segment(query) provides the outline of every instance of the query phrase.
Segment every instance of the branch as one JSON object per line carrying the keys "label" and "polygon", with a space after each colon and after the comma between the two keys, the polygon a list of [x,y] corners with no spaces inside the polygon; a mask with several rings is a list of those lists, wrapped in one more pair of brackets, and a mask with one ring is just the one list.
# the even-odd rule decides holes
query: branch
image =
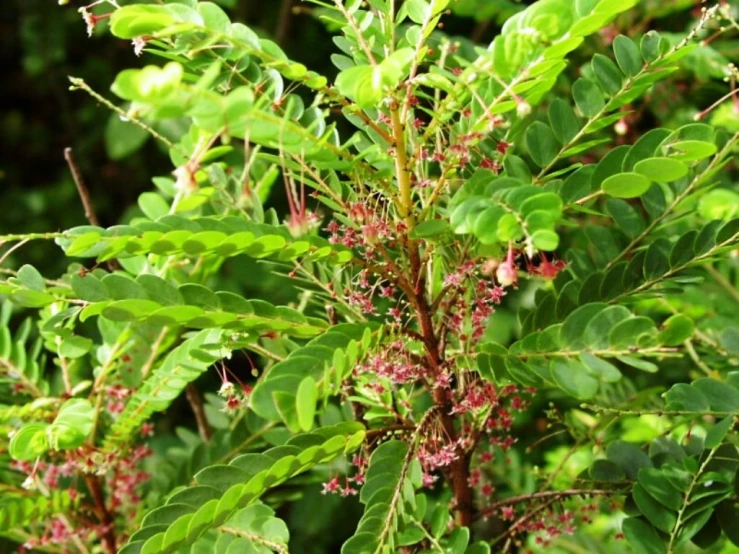
{"label": "branch", "polygon": [[[64,148],[64,156],[73,178],[84,209],[85,215],[90,224],[97,227],[101,227],[100,223],[93,206],[88,188],[85,183],[78,165],[77,164],[71,147]],[[111,259],[106,262],[108,269],[112,272],[122,269],[117,260]]]}
{"label": "branch", "polygon": [[192,382],[185,389],[187,401],[189,403],[195,417],[199,433],[204,442],[209,443],[212,437],[212,429],[208,421],[204,410],[202,398],[199,391]]}
{"label": "branch", "polygon": [[85,475],[85,481],[96,507],[97,515],[102,525],[101,536],[103,548],[106,554],[115,554],[117,551],[113,516],[106,506],[101,486],[99,477],[95,475]]}
{"label": "branch", "polygon": [[97,227],[101,226],[98,218],[95,212],[90,196],[89,191],[84,181],[80,170],[75,160],[73,153],[72,148],[68,147],[64,149],[64,156],[71,173],[84,208],[85,215],[90,224]]}
{"label": "branch", "polygon": [[569,489],[558,491],[554,490],[548,491],[542,491],[534,493],[518,495],[503,499],[492,504],[486,509],[486,514],[491,515],[497,510],[502,507],[540,499],[552,499],[556,500],[562,498],[574,496],[605,496],[610,495],[621,494],[625,491],[617,490],[595,489]]}
{"label": "branch", "polygon": [[654,410],[644,410],[622,409],[606,407],[602,407],[589,404],[582,404],[581,408],[590,410],[597,413],[608,413],[620,415],[635,415],[639,416],[644,415],[671,416],[687,416],[700,417],[705,416],[724,417],[733,415],[737,415],[737,412],[719,411],[711,411],[671,410],[656,409]]}

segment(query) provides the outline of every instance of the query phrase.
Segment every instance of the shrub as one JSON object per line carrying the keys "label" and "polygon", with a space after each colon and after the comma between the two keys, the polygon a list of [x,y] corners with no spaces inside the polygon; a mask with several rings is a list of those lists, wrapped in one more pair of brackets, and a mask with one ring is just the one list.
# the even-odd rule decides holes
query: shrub
{"label": "shrub", "polygon": [[[511,16],[487,49],[440,31],[449,0],[315,2],[315,12],[337,31],[334,82],[299,63],[211,2],[130,3],[122,7],[107,0],[80,10],[91,31],[104,20],[113,35],[162,63],[120,72],[111,88],[118,105],[74,76],[71,89],[84,91],[118,115],[114,139],[135,149],[151,134],[171,158],[174,177],[154,177],[155,190],[139,196],[140,214],[125,224],[101,228],[72,151],[66,153],[91,224],[60,232],[3,236],[5,244],[51,239],[74,261],[67,272],[50,280],[26,264],[0,285],[6,298],[0,330],[3,398],[3,494],[0,523],[3,536],[43,551],[218,552],[330,551],[343,541],[343,554],[404,551],[469,553],[588,548],[606,552],[668,553],[739,545],[737,419],[739,402],[736,252],[739,232],[731,164],[737,145],[734,66],[724,67],[733,90],[690,122],[629,130],[629,119],[648,93],[696,56],[700,38],[738,27],[729,6],[706,8],[683,37],[651,31],[614,37],[609,50],[595,52],[574,81],[567,59],[637,0],[541,0]],[[195,426],[178,426],[177,412],[181,396],[191,405]],[[287,218],[266,204],[284,183]],[[13,304],[33,310],[21,324],[14,316]]]}

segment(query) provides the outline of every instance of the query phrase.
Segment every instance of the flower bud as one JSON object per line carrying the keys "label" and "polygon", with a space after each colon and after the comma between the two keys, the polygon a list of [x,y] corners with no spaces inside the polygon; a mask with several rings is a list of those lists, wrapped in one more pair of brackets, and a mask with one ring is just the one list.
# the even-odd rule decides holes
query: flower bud
{"label": "flower bud", "polygon": [[518,101],[516,111],[518,116],[522,118],[526,117],[531,114],[532,108],[530,104],[523,100]]}
{"label": "flower bud", "polygon": [[506,261],[498,266],[496,273],[496,279],[503,287],[507,287],[513,285],[517,282],[517,273],[516,269],[514,265],[511,261]]}

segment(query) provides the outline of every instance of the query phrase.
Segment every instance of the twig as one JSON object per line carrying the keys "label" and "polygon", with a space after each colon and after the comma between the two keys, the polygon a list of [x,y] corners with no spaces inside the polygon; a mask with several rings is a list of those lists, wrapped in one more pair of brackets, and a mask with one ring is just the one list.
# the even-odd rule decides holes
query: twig
{"label": "twig", "polygon": [[714,372],[701,359],[695,349],[690,338],[683,343],[687,352],[698,368],[700,368],[708,377],[714,375]]}
{"label": "twig", "polygon": [[16,244],[3,254],[3,255],[0,259],[0,265],[2,265],[12,253],[20,248],[32,239],[26,239],[22,240]]}
{"label": "twig", "polygon": [[164,327],[155,340],[151,348],[150,354],[140,371],[142,380],[146,378],[149,372],[152,368],[159,354],[159,349],[162,343],[166,337],[168,333],[168,328]]}
{"label": "twig", "polygon": [[699,481],[711,461],[715,455],[720,445],[710,450],[710,451],[694,476],[687,490],[683,496],[683,503],[677,514],[675,525],[671,533],[667,549],[667,554],[672,554],[675,550],[678,533],[685,518],[687,508],[692,502],[691,496]]}
{"label": "twig", "polygon": [[204,410],[202,398],[199,391],[192,382],[186,386],[186,397],[195,417],[199,433],[204,442],[210,442],[212,435],[212,429],[208,421]]}
{"label": "twig", "polygon": [[710,264],[703,267],[709,273],[716,283],[722,287],[730,296],[734,300],[739,303],[739,290],[729,281],[717,270]]}
{"label": "twig", "polygon": [[736,412],[724,411],[701,411],[679,410],[668,410],[660,409],[642,410],[622,409],[598,406],[587,404],[582,404],[581,408],[590,410],[597,413],[610,413],[618,415],[634,415],[638,416],[645,415],[670,416],[688,416],[699,417],[704,416],[725,417],[731,415],[736,415]]}
{"label": "twig", "polygon": [[504,533],[492,541],[492,545],[496,544],[504,538],[508,537],[502,549],[502,552],[508,552],[511,545],[511,541],[514,534],[525,523],[534,517],[539,512],[543,511],[556,502],[556,498],[543,503],[529,512],[525,514],[511,525]]}
{"label": "twig", "polygon": [[735,142],[739,141],[739,131],[729,138],[729,139],[721,150],[717,153],[703,170],[696,174],[691,182],[681,193],[677,194],[670,204],[660,215],[654,218],[650,224],[635,237],[631,241],[619,254],[609,261],[604,270],[606,271],[631,252],[633,248],[652,232],[654,228],[670,215],[673,210],[688,196],[694,191],[701,182],[704,176],[710,174],[723,160],[726,154],[730,152]]}
{"label": "twig", "polygon": [[539,499],[546,499],[553,498],[555,499],[573,496],[602,496],[620,494],[624,491],[617,490],[595,489],[568,489],[566,490],[552,490],[514,496],[497,501],[486,508],[486,512],[491,513],[502,507]]}
{"label": "twig", "polygon": [[275,32],[275,40],[278,44],[282,44],[287,37],[289,33],[293,10],[293,0],[283,0]]}
{"label": "twig", "polygon": [[94,226],[100,227],[100,223],[93,207],[88,188],[84,181],[80,170],[74,158],[72,148],[68,147],[64,149],[64,156],[71,173],[84,208],[85,215],[90,224]]}
{"label": "twig", "polygon": [[[71,147],[64,148],[64,156],[71,173],[84,209],[85,215],[90,224],[97,227],[101,226],[98,218],[93,206],[89,191],[85,183],[78,165],[77,164]],[[116,259],[111,259],[106,262],[108,269],[112,272],[122,269],[119,263]]]}
{"label": "twig", "polygon": [[230,533],[239,537],[242,537],[266,547],[273,551],[277,552],[280,554],[288,554],[288,550],[286,546],[272,541],[260,535],[249,533],[234,527],[221,527],[220,529],[225,532]]}
{"label": "twig", "polygon": [[95,91],[82,79],[70,76],[69,79],[73,86],[72,90],[78,89],[83,90],[91,96],[126,120],[138,126],[150,134],[156,139],[165,144],[168,148],[176,150],[180,154],[186,155],[181,149],[141,120],[132,116],[117,106]]}

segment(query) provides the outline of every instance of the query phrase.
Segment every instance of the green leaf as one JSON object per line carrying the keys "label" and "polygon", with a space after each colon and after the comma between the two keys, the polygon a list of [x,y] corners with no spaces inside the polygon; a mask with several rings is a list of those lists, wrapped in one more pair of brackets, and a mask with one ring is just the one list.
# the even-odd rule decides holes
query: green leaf
{"label": "green leaf", "polygon": [[643,468],[639,470],[637,478],[640,485],[655,499],[667,508],[676,511],[680,510],[683,505],[683,496],[681,492],[672,486],[670,482],[664,475],[661,470],[654,468]]}
{"label": "green leaf", "polygon": [[637,358],[630,356],[618,356],[615,358],[623,363],[640,370],[650,373],[656,373],[659,369],[657,365],[653,363],[643,359]]}
{"label": "green leaf", "polygon": [[649,494],[646,491],[639,482],[632,489],[633,498],[640,512],[646,517],[648,521],[658,529],[666,533],[670,533],[674,528],[677,522],[677,515],[669,510],[665,510],[664,506],[658,502]]}
{"label": "green leaf", "polygon": [[728,416],[714,425],[707,433],[705,439],[705,448],[710,449],[718,447],[723,441],[729,431],[733,427],[735,416]]}
{"label": "green leaf", "polygon": [[653,467],[652,462],[647,454],[642,451],[639,447],[631,443],[619,440],[615,440],[608,445],[606,449],[606,455],[608,459],[622,468],[630,479],[636,479],[640,469]]}
{"label": "green leaf", "polygon": [[105,144],[108,157],[113,160],[120,160],[138,151],[145,143],[149,137],[147,131],[129,121],[124,120],[117,114],[113,113],[110,117],[105,129]]}
{"label": "green leaf", "polygon": [[423,24],[431,15],[431,7],[429,3],[424,0],[409,0],[405,5],[409,17],[414,23]]}
{"label": "green leaf", "polygon": [[698,212],[703,218],[711,220],[728,220],[739,215],[739,194],[727,189],[714,189],[701,196],[699,201]]}
{"label": "green leaf", "polygon": [[617,382],[621,380],[622,376],[621,372],[612,364],[603,359],[596,357],[589,353],[586,352],[580,355],[580,359],[585,366],[590,370],[593,375],[598,376],[601,381],[609,383]]}
{"label": "green leaf", "polygon": [[539,167],[543,167],[549,164],[556,156],[559,149],[558,143],[551,128],[542,122],[536,121],[529,126],[526,132],[525,138],[527,147],[533,160]]}
{"label": "green leaf", "polygon": [[612,198],[605,203],[606,210],[616,223],[622,232],[628,237],[632,239],[639,235],[646,227],[644,220],[638,211],[626,201]]}
{"label": "green leaf", "polygon": [[739,526],[736,525],[739,520],[739,503],[734,499],[727,499],[720,503],[716,508],[716,515],[721,528],[731,542],[734,546],[739,546]]}
{"label": "green leaf", "polygon": [[681,410],[694,411],[700,413],[709,411],[711,407],[708,397],[698,389],[688,384],[682,383],[678,383],[671,388],[665,395],[666,405],[667,409],[674,410]]}
{"label": "green leaf", "polygon": [[62,405],[54,421],[47,429],[50,446],[56,450],[77,448],[82,445],[92,429],[95,417],[95,410],[89,400],[72,398],[68,400]]}
{"label": "green leaf", "polygon": [[717,146],[713,143],[697,140],[684,140],[666,145],[663,149],[666,154],[673,159],[685,162],[700,160],[711,156],[717,152]]}
{"label": "green leaf", "polygon": [[118,321],[125,322],[141,320],[162,307],[157,303],[149,300],[137,299],[126,299],[113,302],[104,307],[102,311],[103,317],[112,321]]}
{"label": "green leaf", "polygon": [[651,63],[658,59],[660,55],[660,43],[661,37],[657,32],[652,30],[644,34],[640,42],[640,50],[641,54],[646,61]]}
{"label": "green leaf", "polygon": [[622,468],[610,461],[605,459],[599,459],[594,462],[589,471],[591,478],[597,481],[612,482],[621,482],[626,479],[626,475]]}
{"label": "green leaf", "polygon": [[627,539],[629,544],[634,550],[636,554],[666,554],[667,550],[666,544],[657,532],[649,525],[639,518],[632,518],[624,519],[622,526],[622,530]]}
{"label": "green leaf", "polygon": [[591,63],[593,71],[603,91],[613,96],[621,90],[623,80],[623,76],[614,62],[609,58],[601,54],[595,54]]}
{"label": "green leaf", "polygon": [[62,339],[61,343],[59,345],[59,355],[71,359],[79,358],[87,354],[93,348],[93,343],[89,338],[78,336],[70,336]]}
{"label": "green leaf", "polygon": [[312,427],[316,412],[317,393],[316,390],[316,382],[311,376],[307,376],[301,381],[296,393],[296,410],[299,426],[304,431],[310,431]]}
{"label": "green leaf", "polygon": [[164,410],[181,394],[189,382],[193,381],[209,368],[214,362],[226,356],[230,351],[226,347],[210,348],[206,349],[207,345],[219,344],[222,340],[225,344],[225,333],[220,330],[203,330],[187,339],[171,351],[150,375],[141,387],[129,398],[124,410],[110,427],[103,442],[102,450],[106,452],[119,451],[138,430],[155,412]]}
{"label": "green leaf", "polygon": [[422,238],[424,239],[433,238],[443,234],[451,228],[447,221],[439,219],[435,219],[422,222],[415,226],[411,232],[411,237],[416,238]]}
{"label": "green leaf", "polygon": [[563,390],[569,394],[579,399],[584,400],[590,399],[596,395],[599,387],[599,380],[590,374],[586,366],[572,359],[565,358],[561,359],[553,359],[550,366],[551,374],[556,384]]}
{"label": "green leaf", "polygon": [[601,187],[605,193],[618,198],[631,198],[640,196],[648,190],[651,184],[649,180],[639,173],[626,172],[628,173],[620,173],[612,176],[603,181]]}
{"label": "green leaf", "polygon": [[575,137],[580,129],[580,125],[574,112],[568,103],[559,98],[555,98],[550,105],[548,112],[548,116],[551,127],[557,141],[561,144],[566,144]]}
{"label": "green leaf", "polygon": [[692,386],[704,394],[708,399],[712,410],[717,411],[723,411],[733,413],[739,413],[739,390],[728,384],[709,378],[704,378],[693,382]]}
{"label": "green leaf", "polygon": [[584,116],[589,118],[594,116],[600,112],[605,106],[605,99],[602,92],[598,86],[593,82],[584,78],[580,78],[573,84],[572,91],[575,102],[578,107]]}
{"label": "green leaf", "polygon": [[113,35],[123,39],[131,39],[146,35],[152,35],[158,31],[177,22],[170,9],[165,6],[136,4],[122,7],[113,11],[110,21],[110,28]]}
{"label": "green leaf", "polygon": [[33,460],[44,454],[49,448],[49,443],[46,432],[48,425],[41,423],[28,423],[19,429],[13,436],[10,441],[8,448],[8,452],[13,459],[22,461]]}
{"label": "green leaf", "polygon": [[140,208],[149,219],[154,220],[166,215],[169,213],[169,206],[160,194],[152,192],[145,192],[139,196],[138,203]]}
{"label": "green leaf", "polygon": [[695,323],[691,318],[683,314],[675,314],[669,318],[663,323],[659,338],[659,342],[666,346],[677,346],[681,344],[692,336],[695,330]]}
{"label": "green leaf", "polygon": [[534,245],[537,250],[548,251],[552,251],[556,250],[559,244],[559,237],[556,232],[545,230],[538,230],[533,233],[531,237]]}
{"label": "green leaf", "polygon": [[46,284],[44,279],[37,269],[30,265],[24,265],[18,270],[17,277],[23,287],[35,291],[42,292],[46,290]]}
{"label": "green leaf", "polygon": [[643,160],[636,163],[634,167],[634,172],[642,175],[651,181],[660,182],[673,182],[687,175],[688,171],[688,167],[683,163],[673,158],[663,157],[656,157]]}
{"label": "green leaf", "polygon": [[639,48],[633,40],[628,37],[623,35],[619,35],[614,39],[613,44],[614,53],[619,67],[624,74],[630,77],[637,75],[641,71],[643,64],[643,60]]}

